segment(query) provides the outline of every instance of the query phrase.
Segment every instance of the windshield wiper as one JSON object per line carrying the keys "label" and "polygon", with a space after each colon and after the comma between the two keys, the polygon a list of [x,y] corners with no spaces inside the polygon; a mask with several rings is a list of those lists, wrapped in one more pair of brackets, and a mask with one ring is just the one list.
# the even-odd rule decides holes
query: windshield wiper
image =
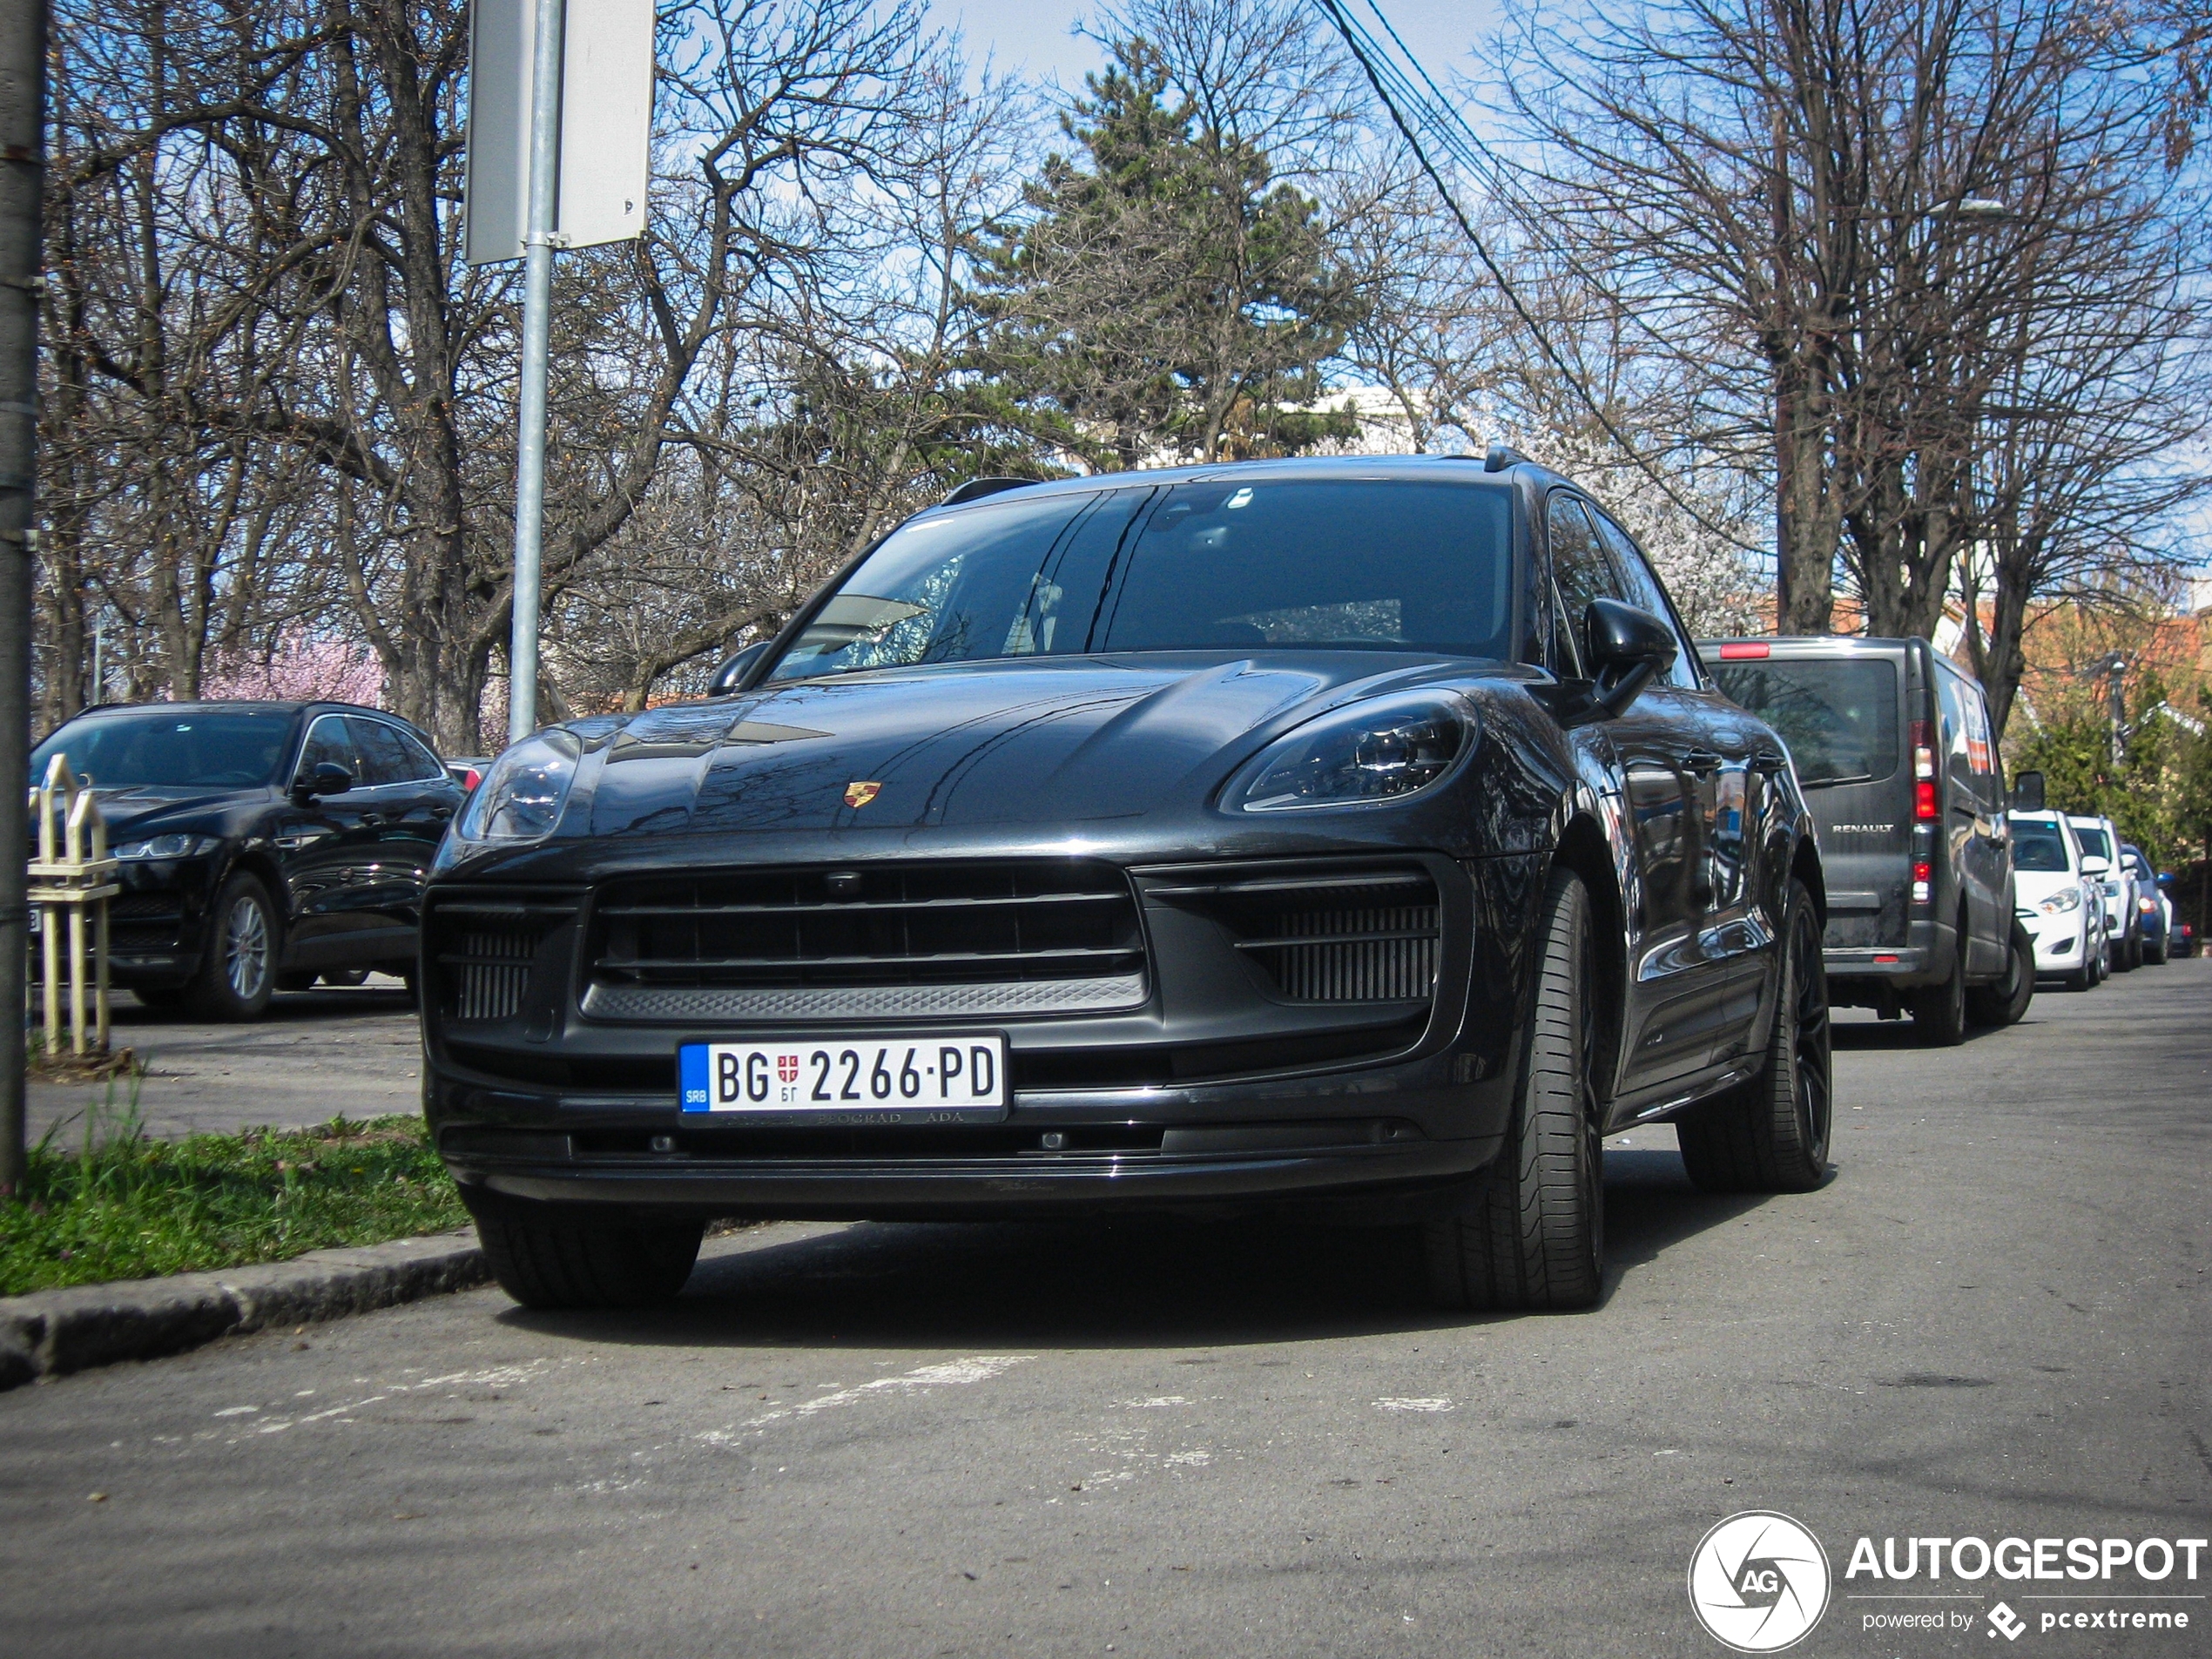
{"label": "windshield wiper", "polygon": [[1811,789],[1873,781],[1873,775],[1870,772],[1862,773],[1804,779],[1800,780],[1804,788]]}

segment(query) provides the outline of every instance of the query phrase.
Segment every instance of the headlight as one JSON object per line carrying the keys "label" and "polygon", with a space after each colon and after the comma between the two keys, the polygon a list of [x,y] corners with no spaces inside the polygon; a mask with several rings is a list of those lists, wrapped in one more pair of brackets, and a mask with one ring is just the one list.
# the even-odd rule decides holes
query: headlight
{"label": "headlight", "polygon": [[1460,699],[1433,692],[1415,692],[1379,698],[1320,717],[1275,742],[1246,768],[1227,793],[1227,802],[1239,811],[1258,813],[1358,806],[1398,802],[1438,784],[1472,747],[1477,734],[1474,714]]}
{"label": "headlight", "polygon": [[2079,889],[2067,888],[2060,890],[2041,902],[2038,907],[2044,914],[2056,915],[2079,909],[2082,901]]}
{"label": "headlight", "polygon": [[219,837],[184,833],[169,833],[154,838],[116,845],[110,854],[119,860],[165,860],[199,856],[216,851],[222,844]]}
{"label": "headlight", "polygon": [[471,797],[458,822],[456,834],[475,840],[525,842],[544,840],[556,829],[576,777],[581,746],[571,734],[556,728],[533,736],[502,752]]}

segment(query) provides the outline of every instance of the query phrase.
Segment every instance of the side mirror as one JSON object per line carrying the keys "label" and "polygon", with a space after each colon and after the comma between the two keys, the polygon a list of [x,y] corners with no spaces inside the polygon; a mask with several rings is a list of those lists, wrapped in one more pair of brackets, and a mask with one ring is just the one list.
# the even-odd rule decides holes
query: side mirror
{"label": "side mirror", "polygon": [[2014,810],[2037,812],[2046,810],[2045,778],[2040,771],[2030,770],[2016,773],[2012,795],[2012,806]]}
{"label": "side mirror", "polygon": [[2081,862],[2081,870],[2084,874],[2094,877],[2102,877],[2110,873],[2111,866],[2107,860],[2094,855],[2084,854]]}
{"label": "side mirror", "polygon": [[2156,882],[2161,890],[2172,891],[2177,886],[2177,876],[2172,872],[2161,872],[2157,874]]}
{"label": "side mirror", "polygon": [[771,642],[764,640],[747,646],[725,659],[718,668],[709,682],[706,694],[711,698],[732,695],[747,673],[766,651]]}
{"label": "side mirror", "polygon": [[1585,637],[1595,683],[1595,706],[1608,718],[1624,713],[1649,683],[1673,665],[1678,649],[1672,630],[1658,616],[1617,600],[1601,598],[1590,602],[1585,615]]}
{"label": "side mirror", "polygon": [[318,797],[348,792],[354,786],[354,777],[344,768],[332,762],[322,762],[295,781],[293,792],[296,799],[304,801]]}

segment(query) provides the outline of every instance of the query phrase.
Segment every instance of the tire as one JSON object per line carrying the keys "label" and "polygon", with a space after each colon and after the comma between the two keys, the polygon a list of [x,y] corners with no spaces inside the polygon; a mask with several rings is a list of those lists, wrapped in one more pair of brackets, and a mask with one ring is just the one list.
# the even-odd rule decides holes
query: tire
{"label": "tire", "polygon": [[211,1022],[233,1022],[256,1020],[266,1011],[275,986],[280,938],[269,893],[258,878],[240,872],[225,882],[210,913],[210,934],[204,960],[185,992],[184,1003],[196,1016]]}
{"label": "tire", "polygon": [[280,973],[276,976],[275,988],[278,991],[297,993],[311,990],[317,981],[318,974],[311,970]]}
{"label": "tire", "polygon": [[1774,1025],[1764,1067],[1747,1083],[1691,1109],[1676,1120],[1677,1138],[1686,1169],[1693,1183],[1706,1192],[1811,1191],[1825,1179],[1832,1117],[1832,1078],[1830,1026],[1820,924],[1808,889],[1791,879]]}
{"label": "tire", "polygon": [[347,988],[358,987],[365,983],[371,970],[364,967],[323,971],[320,976],[320,983],[327,987]]}
{"label": "tire", "polygon": [[2162,932],[2155,941],[2147,940],[2144,944],[2144,961],[2148,965],[2162,966],[2168,962],[2171,952],[2168,936]]}
{"label": "tire", "polygon": [[1421,1238],[1430,1291],[1438,1305],[1453,1310],[1569,1311],[1593,1306],[1602,1291],[1603,1204],[1599,1022],[1592,983],[1591,907],[1585,885],[1572,871],[1557,870],[1548,886],[1533,1004],[1513,1122],[1497,1157],[1474,1182],[1456,1214],[1424,1224]]}
{"label": "tire", "polygon": [[151,1009],[171,1011],[180,1008],[185,997],[185,988],[175,986],[132,988],[132,995],[141,1005]]}
{"label": "tire", "polygon": [[618,1215],[604,1216],[592,1209],[511,1198],[474,1186],[461,1188],[494,1276],[509,1295],[525,1307],[544,1311],[637,1308],[664,1303],[678,1295],[692,1270],[703,1236],[703,1221],[642,1222]]}
{"label": "tire", "polygon": [[1944,983],[1918,989],[1912,995],[1912,1009],[1917,1038],[1923,1046],[1944,1047],[1956,1046],[1964,1042],[1967,1027],[1965,966],[1967,936],[1963,914],[1957,934],[1953,968]]}
{"label": "tire", "polygon": [[1968,1012],[1977,1025],[1999,1028],[2019,1022],[2032,1002],[2035,981],[2034,947],[2025,927],[2016,921],[2011,934],[2007,974],[1987,986],[1971,988],[1967,993]]}

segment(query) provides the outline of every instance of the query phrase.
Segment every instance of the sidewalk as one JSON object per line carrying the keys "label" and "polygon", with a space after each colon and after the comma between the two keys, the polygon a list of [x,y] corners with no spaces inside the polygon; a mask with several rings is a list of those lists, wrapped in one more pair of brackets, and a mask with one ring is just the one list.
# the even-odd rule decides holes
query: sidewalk
{"label": "sidewalk", "polygon": [[[145,1008],[125,991],[114,996],[112,1044],[134,1049],[149,1071],[139,1085],[139,1108],[147,1134],[165,1139],[259,1125],[288,1127],[314,1124],[341,1113],[350,1119],[420,1111],[419,1024],[397,981],[379,974],[361,988],[278,994],[263,1021],[250,1024],[208,1024]],[[118,1109],[128,1101],[127,1085],[112,1085],[33,1082],[29,1092],[29,1130],[34,1142],[55,1122],[67,1120],[57,1139],[73,1145],[87,1114],[111,1096]]]}

